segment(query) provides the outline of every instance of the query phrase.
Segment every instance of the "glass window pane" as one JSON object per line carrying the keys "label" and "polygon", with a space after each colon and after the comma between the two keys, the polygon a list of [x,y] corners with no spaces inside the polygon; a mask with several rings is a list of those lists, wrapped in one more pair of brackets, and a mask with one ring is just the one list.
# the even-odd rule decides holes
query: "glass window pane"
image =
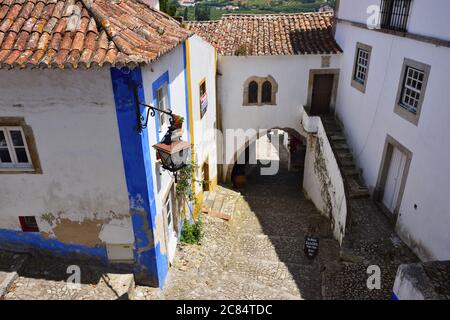
{"label": "glass window pane", "polygon": [[5,136],[4,131],[0,131],[0,147],[6,147],[7,145]]}
{"label": "glass window pane", "polygon": [[269,81],[265,81],[262,86],[262,102],[265,103],[271,103],[272,101],[272,86],[270,82]]}
{"label": "glass window pane", "polygon": [[10,133],[13,145],[16,146],[24,146],[24,142],[23,140],[21,131],[17,130],[11,130]]}
{"label": "glass window pane", "polygon": [[255,81],[251,81],[253,82],[250,82],[248,92],[248,102],[251,103],[257,103],[258,101],[258,85]]}
{"label": "glass window pane", "polygon": [[17,157],[17,161],[20,163],[28,163],[28,157],[25,148],[15,148],[16,155]]}
{"label": "glass window pane", "polygon": [[8,149],[0,149],[0,162],[5,163],[12,163],[12,162]]}

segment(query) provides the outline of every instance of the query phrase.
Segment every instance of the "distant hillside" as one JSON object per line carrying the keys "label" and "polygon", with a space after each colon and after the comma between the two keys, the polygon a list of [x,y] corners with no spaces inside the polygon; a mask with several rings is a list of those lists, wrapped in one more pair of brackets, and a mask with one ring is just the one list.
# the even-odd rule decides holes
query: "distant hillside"
{"label": "distant hillside", "polygon": [[308,12],[318,11],[321,6],[326,5],[334,6],[335,0],[201,0],[195,1],[195,6],[184,6],[192,4],[193,0],[171,0],[177,8],[176,15],[181,16],[186,20],[218,20],[223,14],[234,13],[250,14],[275,13]]}

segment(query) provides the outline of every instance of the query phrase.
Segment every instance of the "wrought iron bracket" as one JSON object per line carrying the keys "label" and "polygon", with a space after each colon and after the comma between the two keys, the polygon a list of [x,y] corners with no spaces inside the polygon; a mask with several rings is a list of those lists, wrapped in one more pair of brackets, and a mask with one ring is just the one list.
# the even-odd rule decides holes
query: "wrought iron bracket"
{"label": "wrought iron bracket", "polygon": [[[136,85],[132,85],[134,97],[136,112],[137,122],[138,122],[137,126],[137,130],[140,134],[144,129],[146,129],[148,125],[149,117],[155,117],[156,112],[166,114],[170,116],[169,121],[171,128],[174,121],[174,116],[171,110],[167,111],[166,110],[162,110],[153,106],[142,103],[139,100],[138,85],[134,84]],[[145,116],[141,114],[140,107],[142,106],[146,107],[147,109]]]}

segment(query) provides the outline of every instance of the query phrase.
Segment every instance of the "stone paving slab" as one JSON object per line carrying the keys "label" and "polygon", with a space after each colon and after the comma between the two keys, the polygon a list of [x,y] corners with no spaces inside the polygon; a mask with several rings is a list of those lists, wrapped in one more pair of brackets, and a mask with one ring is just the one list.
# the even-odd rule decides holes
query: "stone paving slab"
{"label": "stone paving slab", "polygon": [[125,273],[119,273],[103,268],[80,264],[79,265],[81,272],[81,282],[79,287],[72,287],[72,284],[67,281],[72,272],[68,272],[68,266],[77,265],[77,262],[65,262],[48,257],[30,257],[24,264],[17,277],[10,287],[4,298],[7,300],[108,300],[127,299],[129,294],[134,286],[134,275]]}
{"label": "stone paving slab", "polygon": [[22,268],[23,265],[28,257],[28,255],[23,254],[19,254],[7,251],[0,250],[0,300],[3,299],[6,294],[11,286],[18,277],[18,273]]}

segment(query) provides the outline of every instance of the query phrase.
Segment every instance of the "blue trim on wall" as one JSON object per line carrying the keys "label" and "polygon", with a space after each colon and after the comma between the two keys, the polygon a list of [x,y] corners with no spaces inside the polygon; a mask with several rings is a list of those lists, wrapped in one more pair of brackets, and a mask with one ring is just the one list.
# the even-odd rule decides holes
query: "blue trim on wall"
{"label": "blue trim on wall", "polygon": [[[157,91],[160,87],[166,83],[167,83],[167,88],[168,102],[169,106],[168,107],[170,111],[171,109],[171,102],[170,85],[169,72],[165,71],[159,78],[152,83],[153,106],[158,107],[157,102]],[[160,134],[160,130],[159,117],[157,116],[155,117],[156,129],[156,136],[159,141]]]}
{"label": "blue trim on wall", "polygon": [[17,251],[34,253],[32,252],[35,250],[40,253],[48,253],[54,256],[58,256],[71,259],[82,258],[90,259],[94,258],[103,265],[107,265],[108,261],[106,248],[103,246],[90,247],[82,245],[64,243],[55,239],[50,239],[45,237],[39,233],[27,233],[19,231],[0,229],[0,247]]}
{"label": "blue trim on wall", "polygon": [[[133,70],[112,68],[111,73],[122,149],[122,153],[129,199],[130,210],[135,238],[135,274],[137,283],[147,285],[163,287],[166,278],[168,266],[167,256],[161,252],[160,244],[155,242],[156,214],[157,214],[153,181],[153,171],[151,159],[151,150],[148,138],[148,129],[144,130],[140,135],[137,131],[137,122],[134,97],[129,85],[138,85],[138,94],[141,103],[145,103],[142,75],[139,67]],[[145,114],[145,107],[140,106],[141,115]],[[152,117],[149,121],[153,121]]]}

